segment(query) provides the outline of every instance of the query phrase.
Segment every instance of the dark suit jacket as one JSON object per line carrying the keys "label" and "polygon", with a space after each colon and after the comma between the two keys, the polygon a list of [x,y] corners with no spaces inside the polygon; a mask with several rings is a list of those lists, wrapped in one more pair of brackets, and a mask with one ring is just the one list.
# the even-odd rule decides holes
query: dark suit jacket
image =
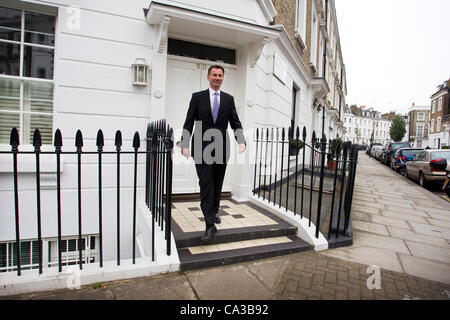
{"label": "dark suit jacket", "polygon": [[[243,133],[242,126],[236,110],[233,96],[221,91],[220,98],[220,107],[216,123],[214,125],[211,107],[209,89],[193,93],[183,128],[183,135],[181,141],[182,148],[189,148],[189,141],[192,135],[191,154],[196,163],[204,163],[207,157],[202,157],[206,147],[205,156],[212,149],[216,147],[212,155],[219,159],[224,163],[228,162],[229,156],[230,144],[227,132],[228,122],[234,131],[238,144],[246,144]],[[216,140],[217,138],[221,138],[222,144]],[[195,121],[195,130],[193,136],[192,133]],[[220,144],[224,148],[217,148]]]}

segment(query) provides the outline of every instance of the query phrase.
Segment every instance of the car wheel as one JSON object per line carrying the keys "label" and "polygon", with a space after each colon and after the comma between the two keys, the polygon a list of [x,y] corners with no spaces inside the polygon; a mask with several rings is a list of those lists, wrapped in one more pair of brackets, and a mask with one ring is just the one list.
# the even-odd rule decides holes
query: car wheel
{"label": "car wheel", "polygon": [[406,168],[402,167],[404,168],[400,168],[399,171],[400,174],[406,177],[408,177]]}
{"label": "car wheel", "polygon": [[422,172],[420,172],[419,177],[419,182],[420,186],[425,188],[427,186],[427,182]]}

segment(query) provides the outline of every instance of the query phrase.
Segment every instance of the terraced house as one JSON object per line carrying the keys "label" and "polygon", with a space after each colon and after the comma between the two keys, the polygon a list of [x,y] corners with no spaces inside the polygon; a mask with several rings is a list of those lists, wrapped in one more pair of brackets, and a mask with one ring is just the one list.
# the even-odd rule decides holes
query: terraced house
{"label": "terraced house", "polygon": [[[30,270],[27,281],[37,278],[38,252],[42,252],[41,263],[57,283],[56,267],[62,258],[65,266],[82,261],[91,266],[91,281],[104,279],[96,273],[102,244],[117,243],[121,251],[106,246],[101,254],[105,262],[131,259],[133,252],[145,262],[153,245],[155,258],[144,267],[153,274],[178,269],[176,254],[166,255],[166,244],[156,240],[174,237],[157,229],[152,231],[146,213],[146,183],[157,176],[147,172],[150,164],[141,153],[134,161],[133,151],[147,143],[148,123],[165,118],[165,123],[154,124],[156,129],[169,124],[174,136],[172,194],[198,194],[199,188],[194,165],[182,159],[177,144],[192,93],[207,88],[206,74],[209,66],[218,63],[225,67],[224,91],[233,95],[249,146],[246,161],[228,167],[223,189],[239,201],[248,199],[253,187],[251,159],[255,156],[253,140],[256,127],[305,127],[309,137],[313,131],[330,139],[344,135],[343,115],[347,90],[345,66],[339,38],[338,20],[333,0],[194,0],[184,1],[158,0],[107,1],[69,0],[3,0],[0,5],[0,151],[0,204],[0,283],[14,287],[23,280],[16,275],[18,260],[16,242],[21,241],[21,266]],[[103,235],[99,235],[98,154],[81,155],[81,151],[104,151],[102,162]],[[135,271],[124,271],[114,266],[109,272],[119,278],[140,275]],[[39,199],[37,193],[35,154],[40,151]],[[16,159],[5,151],[28,151]],[[42,224],[39,242],[36,227],[40,220]],[[17,136],[10,137],[13,126],[17,129]],[[58,236],[64,241],[62,247],[57,246]],[[40,140],[35,137],[35,129],[40,129]],[[133,214],[137,232],[133,235]],[[41,217],[35,215],[38,206]],[[126,152],[119,160],[119,152]],[[172,251],[177,252],[172,241]],[[80,181],[82,192],[77,186]]]}
{"label": "terraced house", "polygon": [[450,85],[450,81],[446,81],[437,87],[437,91],[431,96],[431,113],[430,136],[430,141],[431,147],[435,148],[439,148],[450,145],[450,113],[449,108],[450,102],[449,95]]}

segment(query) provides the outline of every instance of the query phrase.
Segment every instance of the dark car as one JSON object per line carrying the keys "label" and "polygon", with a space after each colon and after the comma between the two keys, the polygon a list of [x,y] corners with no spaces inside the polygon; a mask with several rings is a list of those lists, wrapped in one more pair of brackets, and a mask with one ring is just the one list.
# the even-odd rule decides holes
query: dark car
{"label": "dark car", "polygon": [[411,148],[411,144],[408,142],[391,142],[387,146],[383,161],[385,164],[385,165],[389,166],[391,165],[391,161],[395,153],[398,149],[405,148]]}
{"label": "dark car", "polygon": [[397,150],[394,156],[391,161],[391,168],[395,170],[396,172],[400,172],[402,175],[406,175],[406,162],[413,160],[414,156],[424,149],[422,148],[402,148]]}
{"label": "dark car", "polygon": [[382,146],[382,144],[380,143],[372,143],[369,147],[366,152],[369,156],[370,158],[371,154],[372,147],[377,146]]}

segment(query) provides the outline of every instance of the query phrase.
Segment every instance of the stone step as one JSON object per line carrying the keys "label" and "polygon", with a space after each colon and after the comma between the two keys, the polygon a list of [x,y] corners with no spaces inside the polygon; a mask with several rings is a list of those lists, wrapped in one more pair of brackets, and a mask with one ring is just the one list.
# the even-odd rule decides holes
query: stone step
{"label": "stone step", "polygon": [[311,250],[312,246],[294,235],[282,236],[241,241],[216,244],[210,244],[202,246],[196,246],[177,249],[181,264],[181,271],[195,270],[220,266],[273,257]]}
{"label": "stone step", "polygon": [[[285,222],[270,226],[256,226],[239,228],[225,229],[221,229],[220,224],[217,224],[218,231],[215,235],[213,240],[208,241],[207,245],[211,245],[252,240],[275,237],[293,235],[297,235],[297,228]],[[192,232],[180,234],[175,238],[177,248],[184,248],[204,245],[200,239],[204,232],[205,231],[199,232]]]}
{"label": "stone step", "polygon": [[218,212],[222,222],[216,225],[218,230],[213,239],[203,244],[200,239],[205,230],[204,219],[198,202],[174,202],[172,228],[181,264],[182,271],[212,267],[260,259],[309,250],[313,247],[296,236],[298,229],[275,215],[248,202],[244,203],[238,203],[231,200],[224,200]]}

